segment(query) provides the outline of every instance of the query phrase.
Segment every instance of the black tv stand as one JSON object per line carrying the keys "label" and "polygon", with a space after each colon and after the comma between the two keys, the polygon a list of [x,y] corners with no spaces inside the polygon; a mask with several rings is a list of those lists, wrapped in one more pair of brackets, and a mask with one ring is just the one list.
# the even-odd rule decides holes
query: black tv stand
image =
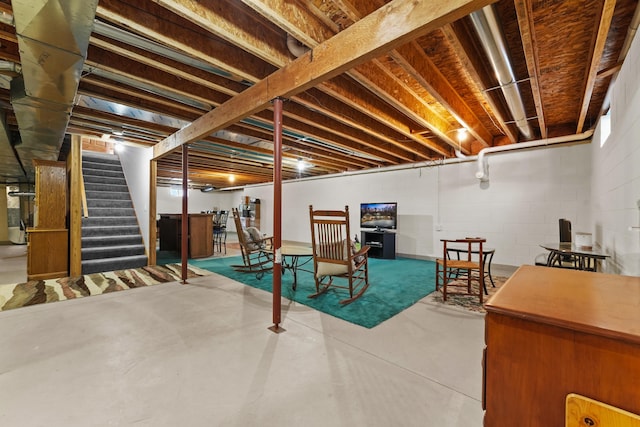
{"label": "black tv stand", "polygon": [[373,230],[361,231],[361,241],[363,245],[370,245],[369,256],[373,258],[395,259],[395,237],[396,233],[387,231],[380,229]]}

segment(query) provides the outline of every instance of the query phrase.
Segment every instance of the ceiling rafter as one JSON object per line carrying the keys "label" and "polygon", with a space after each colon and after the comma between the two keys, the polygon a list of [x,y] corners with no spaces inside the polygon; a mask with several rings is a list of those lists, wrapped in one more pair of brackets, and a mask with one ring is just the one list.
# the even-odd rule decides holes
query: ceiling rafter
{"label": "ceiling rafter", "polygon": [[591,62],[587,69],[585,81],[585,85],[578,121],[576,132],[579,133],[583,131],[586,118],[589,108],[593,91],[597,78],[598,68],[601,60],[610,26],[613,18],[616,0],[604,0],[597,30],[594,35],[595,40],[592,45]]}
{"label": "ceiling rafter", "polygon": [[[303,139],[297,139],[285,134],[282,141],[286,141],[286,147],[282,148],[284,153],[290,153],[298,157],[305,157],[314,161],[323,162],[324,166],[332,165],[333,170],[340,172],[350,169],[358,169],[370,167],[373,161],[353,155],[339,153],[334,150],[320,146],[315,143],[307,141]],[[241,122],[226,128],[231,131],[236,131],[243,134],[264,140],[271,136],[271,134],[260,128],[253,127]]]}
{"label": "ceiling rafter", "polygon": [[[301,10],[293,11],[281,2],[277,0],[242,0],[255,9],[263,11],[262,14],[298,40],[313,49],[321,43],[335,35],[335,33],[323,25],[314,22],[310,15]],[[360,70],[360,73],[347,70],[347,74],[351,75],[356,81],[364,78],[364,82],[359,81],[374,94],[386,100],[395,108],[403,111],[406,116],[430,128],[435,128],[432,124],[424,121],[424,117],[413,111],[406,109],[391,95],[381,87],[376,85],[367,86],[365,81],[373,79],[384,79],[386,75],[378,76],[368,75]],[[446,151],[428,139],[417,138],[410,133],[405,136],[416,140],[436,153],[442,155],[447,155]],[[444,131],[437,130],[438,134],[449,140],[450,145],[457,145],[455,141],[448,136],[448,128]],[[395,86],[392,80],[388,78],[382,82],[386,87]],[[413,105],[420,105],[420,99],[414,94],[410,94],[414,98]],[[385,115],[371,115],[379,120]],[[347,103],[351,97],[343,98]]]}
{"label": "ceiling rafter", "polygon": [[428,150],[424,145],[408,138],[399,132],[394,134],[383,124],[358,110],[352,108],[334,98],[330,97],[325,93],[315,89],[311,89],[303,93],[296,95],[292,99],[308,108],[320,111],[324,114],[348,126],[359,129],[408,152],[419,158],[430,159],[433,154],[432,150]]}
{"label": "ceiling rafter", "polygon": [[388,69],[375,60],[360,65],[348,73],[358,81],[358,82],[388,103],[393,105],[420,126],[427,128],[441,139],[453,147],[457,147],[458,143],[451,134],[458,128],[453,126],[427,103],[398,80],[390,75]]}
{"label": "ceiling rafter", "polygon": [[465,43],[459,33],[455,30],[453,25],[444,25],[441,29],[451,46],[462,63],[466,72],[469,76],[469,80],[478,85],[478,92],[482,93],[484,98],[483,100],[488,104],[495,115],[495,119],[499,127],[510,141],[510,143],[516,143],[518,140],[518,136],[513,126],[509,126],[506,122],[505,115],[487,90],[489,87],[478,66],[480,60],[471,55],[471,48],[465,48]]}
{"label": "ceiling rafter", "polygon": [[548,134],[544,110],[542,102],[542,94],[538,83],[540,78],[540,73],[538,57],[538,51],[535,34],[533,31],[534,25],[532,15],[532,9],[531,0],[515,0],[514,2],[518,20],[527,66],[534,101],[537,115],[538,126],[540,130],[541,138],[547,138]]}
{"label": "ceiling rafter", "polygon": [[233,80],[240,81],[258,81],[273,72],[275,68],[245,51],[234,50],[231,45],[212,37],[208,39],[206,44],[202,43],[194,45],[193,40],[200,38],[194,29],[191,33],[183,27],[178,29],[170,23],[160,18],[161,13],[152,14],[148,13],[144,21],[135,20],[134,17],[149,9],[151,5],[161,8],[153,3],[142,0],[129,0],[125,2],[118,0],[101,0],[98,5],[96,15],[101,18],[111,22],[116,22],[127,27],[138,34],[142,35],[164,45],[171,46],[194,57],[206,62],[228,73]]}
{"label": "ceiling rafter", "polygon": [[[464,0],[452,1],[436,6],[430,3],[415,3],[410,0],[394,0],[386,6],[333,37],[291,63],[257,83],[219,107],[177,132],[154,147],[154,158],[161,157],[178,146],[198,139],[206,134],[226,126],[265,108],[273,98],[292,96],[350,69],[398,46],[416,36],[437,28],[443,24],[458,19],[491,2],[490,0]],[[356,49],[342,49],[352,39],[360,40]],[[394,22],[394,32],[389,32],[387,26]]]}
{"label": "ceiling rafter", "polygon": [[[423,8],[427,5],[410,0],[207,0],[102,0],[93,23],[88,52],[69,119],[57,129],[123,144],[153,148],[154,153],[179,133],[191,136],[203,131],[201,138],[183,144],[191,153],[189,178],[193,189],[203,185],[230,187],[270,182],[273,169],[273,96],[284,96],[283,171],[286,177],[296,178],[395,165],[417,164],[455,156],[458,151],[472,154],[487,146],[519,143],[521,136],[511,117],[508,96],[504,95],[484,47],[468,13],[486,3],[458,2],[465,9],[458,15],[436,20],[416,33],[405,28],[417,16],[409,7]],[[498,0],[493,6],[504,41],[503,50],[518,81],[525,114],[535,137],[578,136],[577,130],[595,125],[608,106],[612,87],[638,23],[638,0]],[[0,23],[0,104],[9,136],[0,153],[12,153],[11,143],[32,139],[33,132],[19,127],[14,107],[16,88],[12,79],[33,75],[30,58],[18,49],[16,30],[12,22],[12,1],[0,0],[0,8],[6,13]],[[181,149],[158,158],[160,186],[181,174]],[[39,155],[39,146],[27,143],[34,148],[32,157],[5,156],[0,162],[27,162]],[[370,45],[382,33],[395,41],[374,53]],[[457,143],[457,130],[465,126],[470,132],[472,141]],[[287,46],[288,34],[310,47],[306,55],[302,46]],[[451,2],[428,2],[436,15]],[[298,158],[314,166],[301,173],[295,166]],[[225,180],[231,172],[239,177],[233,184]],[[29,90],[28,94],[49,89],[42,85]],[[373,24],[365,30],[359,29],[368,18]],[[404,15],[396,14],[398,6],[407,8]],[[51,47],[58,47],[56,37],[50,38]],[[62,144],[61,159],[69,146]],[[30,179],[27,173],[15,180]],[[393,18],[384,26],[379,21]],[[34,124],[41,115],[34,113]]]}
{"label": "ceiling rafter", "polygon": [[412,42],[400,47],[392,52],[391,56],[411,73],[415,79],[421,83],[439,102],[447,108],[456,119],[460,123],[485,147],[492,145],[493,136],[484,126],[475,114],[432,62],[424,53],[416,43]]}
{"label": "ceiling rafter", "polygon": [[418,128],[422,128],[415,121],[407,122],[401,114],[396,110],[388,110],[381,99],[368,92],[363,91],[357,96],[355,86],[360,84],[346,77],[341,76],[325,82],[316,88],[342,101],[351,105],[356,105],[360,111],[388,126],[404,136],[408,140],[416,141],[425,147],[431,149],[437,154],[445,156],[450,154],[451,149],[438,142],[422,136],[414,132]]}
{"label": "ceiling rafter", "polygon": [[257,20],[246,14],[234,3],[230,4],[235,10],[232,14],[224,8],[229,8],[229,4],[225,5],[216,0],[201,0],[197,2],[186,0],[153,0],[154,2],[192,22],[211,33],[234,45],[241,44],[247,52],[271,64],[281,63],[283,58],[288,58],[285,40],[279,38],[276,33],[268,30]]}
{"label": "ceiling rafter", "polygon": [[[179,76],[162,71],[154,71],[153,64],[145,66],[112,53],[94,48],[90,56],[91,60],[87,60],[87,65],[126,76],[142,83],[152,83],[157,89],[156,94],[140,94],[139,96],[158,100],[166,94],[174,92],[179,83],[182,89],[177,95],[196,100],[216,107],[230,98],[229,96],[194,84],[190,81],[178,82]],[[291,110],[296,108],[294,103],[289,106],[284,115],[309,124],[315,124],[316,128],[306,126],[296,127],[294,122],[287,121],[285,129],[292,129],[298,132],[304,132],[308,135],[324,141],[335,141],[339,143],[340,139],[348,138],[362,146],[354,145],[345,141],[341,144],[355,151],[372,151],[393,165],[399,162],[391,156],[405,160],[410,160],[407,156],[398,150],[381,149],[375,141],[369,141],[370,136],[347,126],[334,123],[321,126],[328,118],[321,116],[308,109],[298,109],[295,115]],[[119,84],[112,89],[130,91]],[[269,115],[269,111],[265,110],[265,114]],[[264,115],[258,112],[258,116]]]}
{"label": "ceiling rafter", "polygon": [[[425,88],[429,91],[431,95],[447,108],[456,119],[467,128],[474,137],[478,139],[482,147],[492,145],[492,136],[471,110],[434,65],[414,41],[398,48],[390,53],[391,57],[400,64]],[[340,7],[354,23],[374,10],[381,5],[373,1],[360,2],[358,6],[342,1],[338,3]],[[455,148],[461,148],[458,142],[447,140]]]}

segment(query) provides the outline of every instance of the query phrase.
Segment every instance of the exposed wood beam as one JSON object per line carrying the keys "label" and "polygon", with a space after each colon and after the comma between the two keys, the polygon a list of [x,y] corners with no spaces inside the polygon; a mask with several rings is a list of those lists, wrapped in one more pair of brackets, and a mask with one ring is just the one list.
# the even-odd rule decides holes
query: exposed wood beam
{"label": "exposed wood beam", "polygon": [[[157,96],[164,96],[161,94],[174,92],[174,87],[180,87],[184,89],[178,95],[215,106],[219,105],[228,99],[228,94],[236,95],[247,86],[232,82],[224,88],[219,84],[213,85],[209,84],[202,78],[194,79],[190,73],[193,71],[179,73],[173,72],[170,61],[158,62],[143,55],[133,53],[98,39],[96,44],[113,49],[116,53],[92,46],[90,52],[91,59],[87,61],[88,65],[147,84],[157,87]],[[373,141],[372,136],[376,136],[345,124],[332,122],[327,124],[323,127],[326,132],[333,133],[342,138],[346,137],[360,143],[363,147],[349,146],[353,150],[367,152],[379,152],[394,156],[405,161],[417,160],[407,155],[406,148],[399,145],[395,147],[386,148],[380,141]],[[313,111],[313,105],[311,110],[300,110],[295,117],[300,121],[319,126],[328,121],[328,117],[322,117]],[[397,164],[397,160],[387,158],[388,163]],[[284,113],[288,116],[292,116],[291,107]],[[329,134],[324,134],[322,138],[334,139]],[[221,79],[214,75],[210,75],[213,80]],[[224,90],[222,94],[216,92],[220,88]],[[203,89],[200,85],[204,85],[210,89]],[[234,83],[236,87],[232,89]]]}
{"label": "exposed wood beam", "polygon": [[407,122],[397,110],[388,110],[382,100],[359,88],[360,95],[356,95],[357,91],[356,85],[360,86],[352,80],[343,76],[339,76],[318,86],[318,89],[348,104],[356,106],[359,111],[378,121],[383,124],[388,126],[402,135],[409,141],[415,141],[432,150],[437,154],[446,156],[450,150],[446,147],[440,146],[438,142],[434,140],[430,140],[414,132],[415,128],[420,127],[414,122]]}
{"label": "exposed wood beam", "polygon": [[[159,143],[154,148],[154,158],[160,157],[178,147],[201,138],[215,131],[263,109],[276,97],[288,97],[294,95],[393,49],[420,35],[467,15],[471,12],[493,2],[489,0],[456,0],[435,3],[409,0],[395,0],[328,40],[283,68],[275,72],[225,103]],[[352,45],[355,49],[344,49]]]}
{"label": "exposed wood beam", "polygon": [[[170,73],[183,80],[192,82],[228,95],[232,96],[240,92],[246,88],[247,84],[240,83],[212,73],[182,63],[151,52],[142,50],[130,45],[125,45],[116,41],[102,39],[100,36],[92,36],[90,40],[91,45],[98,47],[103,50],[114,53],[122,57],[162,71],[166,73]],[[92,53],[97,51],[91,49],[87,59],[97,62],[103,62],[98,59],[93,57]]]}
{"label": "exposed wood beam", "polygon": [[588,113],[591,98],[596,81],[598,69],[602,56],[613,17],[616,0],[605,0],[601,11],[599,23],[595,37],[595,42],[592,46],[591,63],[588,68],[585,81],[585,85],[578,122],[576,133],[583,132],[585,120]]}
{"label": "exposed wood beam", "polygon": [[515,0],[514,2],[519,25],[521,38],[527,66],[537,116],[538,120],[538,124],[542,138],[548,138],[546,120],[542,100],[542,96],[539,85],[540,77],[540,70],[538,58],[538,49],[534,29],[535,27],[532,16],[533,14],[531,0]]}
{"label": "exposed wood beam", "polygon": [[[100,0],[95,16],[128,28],[135,32],[162,44],[173,47],[230,74],[230,77],[238,81],[246,80],[251,81],[260,80],[275,70],[275,68],[247,52],[239,51],[227,43],[212,37],[205,43],[194,45],[193,40],[201,39],[200,34],[194,29],[185,28],[163,18],[170,13],[161,7],[145,0],[127,0],[126,2],[117,0]],[[140,18],[144,13],[144,19]],[[224,58],[223,62],[220,58]]]}
{"label": "exposed wood beam", "polygon": [[[286,49],[286,39],[265,27],[262,23],[243,11],[235,2],[224,3],[219,0],[201,0],[197,2],[190,0],[152,0],[156,3],[194,23],[211,33],[233,44],[237,44],[241,39],[246,51],[272,64],[283,62],[283,58],[288,62],[290,57]],[[234,8],[233,14],[229,12],[228,8]],[[286,8],[292,9],[287,3]],[[277,2],[283,4],[282,0]]]}
{"label": "exposed wood beam", "polygon": [[373,60],[358,66],[349,72],[356,80],[375,93],[387,102],[394,106],[421,126],[429,129],[438,137],[453,147],[457,147],[458,143],[453,137],[452,132],[456,130],[450,123],[421,98],[418,97],[402,83],[397,80],[386,68],[377,61]]}
{"label": "exposed wood beam", "polygon": [[429,58],[425,55],[423,50],[414,41],[398,48],[390,54],[394,60],[406,68],[417,81],[423,86],[442,104],[448,109],[451,113],[482,145],[487,146],[492,145],[493,136],[484,126],[468,105],[464,101]]}
{"label": "exposed wood beam", "polygon": [[430,159],[433,155],[433,151],[428,149],[424,145],[410,139],[400,133],[395,133],[379,121],[374,119],[367,114],[353,108],[345,103],[339,101],[316,89],[312,89],[292,97],[293,100],[312,109],[317,110],[350,127],[359,129],[379,139],[404,150],[419,158]]}
{"label": "exposed wood beam", "polygon": [[[384,159],[388,162],[394,164],[400,163],[400,160],[410,161],[415,159],[405,151],[393,145],[388,145],[379,140],[374,138],[358,129],[330,119],[323,115],[318,113],[311,113],[306,109],[295,103],[290,103],[286,105],[286,117],[294,119],[311,127],[316,127],[326,132],[335,134],[345,140],[350,140],[359,145],[348,144],[350,149],[371,154]],[[289,120],[285,123],[289,126],[290,122]],[[331,136],[328,134],[326,140]]]}
{"label": "exposed wood beam", "polygon": [[[388,88],[398,89],[398,85],[393,78],[385,73],[377,73],[375,68],[366,68],[356,71],[347,71],[347,73],[369,90],[385,100],[396,109],[402,111],[408,118],[434,130],[437,135],[445,140],[450,146],[457,146],[457,142],[451,138],[447,127],[442,129],[436,124],[425,121],[425,117],[438,118],[430,107],[425,105],[420,97],[403,87],[402,91],[404,100],[411,99],[410,104],[417,107],[417,111],[408,108],[393,95],[389,92]],[[244,0],[256,9],[268,9],[268,13],[262,12],[264,16],[272,21],[309,47],[314,48],[332,36],[332,32],[322,26],[314,25],[313,19],[308,19],[309,14],[302,10],[297,10],[294,14],[278,0]],[[441,156],[447,156],[447,151],[442,149],[438,144],[428,139],[421,139],[420,142]],[[373,2],[366,8],[372,11]],[[442,125],[444,121],[440,120],[436,122]],[[408,138],[414,138],[414,135],[409,135]],[[378,82],[372,85],[371,81]]]}
{"label": "exposed wood beam", "polygon": [[[315,15],[311,14],[297,2],[291,2],[279,0],[242,0],[242,2],[291,35],[297,40],[305,45],[313,48],[320,41],[326,40],[334,36],[335,30],[326,25],[323,21],[319,20]],[[297,23],[292,27],[291,23]]]}
{"label": "exposed wood beam", "polygon": [[[390,53],[396,62],[403,66],[419,83],[429,91],[431,95],[448,109],[455,118],[467,128],[474,137],[478,139],[482,146],[492,145],[493,136],[484,126],[440,72],[414,41],[398,48]],[[341,0],[335,0],[338,6],[354,23],[381,6],[378,2],[370,0],[357,0],[352,2]],[[450,139],[446,141],[451,143]]]}
{"label": "exposed wood beam", "polygon": [[[303,140],[296,140],[289,136],[286,136],[287,144],[286,143],[287,151],[286,152],[297,157],[304,157],[313,161],[314,164],[319,164],[335,171],[343,171],[351,169],[359,169],[371,167],[372,161],[355,155],[342,154],[334,150]],[[240,122],[238,124],[227,127],[226,129],[267,141],[273,136],[271,132],[267,133],[264,129],[260,129],[249,126],[244,123]]]}
{"label": "exposed wood beam", "polygon": [[[99,46],[135,61],[139,61],[147,66],[159,69],[185,81],[190,81],[222,92],[228,95],[234,95],[246,88],[246,84],[242,84],[229,81],[225,84],[225,79],[214,75],[210,75],[211,82],[207,82],[207,73],[162,57],[151,52],[145,52],[129,48],[119,47],[117,42],[109,42],[93,37],[94,45]],[[400,157],[410,161],[424,159],[434,156],[429,152],[420,147],[427,147],[444,156],[447,151],[441,151],[437,144],[429,140],[413,134],[405,133],[405,141],[398,139],[391,141],[391,144],[404,151],[412,153],[413,158]],[[223,37],[230,32],[223,22],[219,29],[214,22],[206,23],[202,21],[212,9],[201,10],[196,6],[187,6],[182,7],[192,7],[191,11],[181,11],[182,15],[202,26],[212,33]],[[253,38],[239,37],[233,42],[245,51],[256,52],[262,50],[264,44],[260,44]],[[276,66],[281,67],[290,61],[289,55],[271,55],[270,59]],[[181,0],[171,1],[157,1],[174,9],[180,9],[180,4],[187,4]],[[387,137],[383,134],[376,134],[373,127],[362,131],[374,137],[384,141]],[[309,108],[320,111],[324,107],[330,110],[334,109],[332,105],[326,103],[322,106],[317,104]],[[95,61],[114,67],[121,61],[101,61],[94,57]],[[313,19],[298,19],[308,26],[313,23]],[[156,32],[156,27],[151,26],[144,32],[152,34]],[[172,43],[177,46],[181,46],[181,38]],[[120,69],[128,71],[130,67],[118,65]],[[382,122],[383,115],[377,115],[376,119]],[[202,52],[199,56],[206,57],[206,52]],[[369,110],[359,110],[370,115]],[[349,99],[357,98],[355,93]],[[143,70],[138,76],[145,75]],[[169,82],[168,87],[175,86]],[[298,11],[296,16],[303,12]],[[357,92],[362,92],[361,87]],[[404,128],[409,128],[405,123]],[[333,100],[332,104],[337,104]],[[385,121],[384,125],[388,125]]]}
{"label": "exposed wood beam", "polygon": [[444,25],[441,29],[462,63],[471,80],[476,84],[479,92],[483,94],[484,100],[491,108],[495,116],[495,120],[500,128],[512,144],[518,142],[518,136],[513,127],[508,125],[499,107],[492,98],[490,94],[485,91],[488,87],[477,65],[479,61],[472,57],[465,47],[466,43],[462,41],[457,32],[452,25]]}

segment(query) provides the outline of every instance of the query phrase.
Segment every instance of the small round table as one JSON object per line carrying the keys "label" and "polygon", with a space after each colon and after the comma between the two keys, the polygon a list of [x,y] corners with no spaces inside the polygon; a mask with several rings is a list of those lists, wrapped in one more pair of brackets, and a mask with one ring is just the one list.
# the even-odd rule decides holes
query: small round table
{"label": "small round table", "polygon": [[[293,275],[292,289],[296,291],[297,285],[297,272],[299,268],[312,260],[313,256],[313,251],[311,245],[295,244],[286,244],[281,247],[280,251],[282,258],[282,273],[284,274],[287,269],[291,271]],[[301,258],[305,258],[302,261]]]}

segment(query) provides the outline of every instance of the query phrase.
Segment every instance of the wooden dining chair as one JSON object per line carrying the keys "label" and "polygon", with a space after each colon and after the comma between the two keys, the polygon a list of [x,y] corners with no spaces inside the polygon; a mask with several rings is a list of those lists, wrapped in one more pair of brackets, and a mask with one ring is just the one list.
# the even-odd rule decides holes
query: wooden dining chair
{"label": "wooden dining chair", "polygon": [[[436,291],[442,289],[443,299],[446,302],[448,294],[457,294],[474,295],[474,290],[472,286],[473,280],[479,284],[477,294],[482,305],[485,288],[484,280],[485,276],[483,258],[483,244],[487,240],[482,238],[465,238],[452,240],[446,239],[440,239],[443,243],[443,257],[436,260]],[[464,245],[467,250],[460,250],[460,260],[449,259],[447,247],[448,244]],[[452,292],[449,288],[459,289]]]}
{"label": "wooden dining chair", "polygon": [[344,211],[336,210],[314,210],[313,206],[309,206],[311,229],[314,270],[316,293],[309,296],[314,298],[326,292],[330,287],[348,289],[349,297],[341,300],[339,304],[349,304],[361,296],[369,286],[368,253],[370,246],[364,245],[357,251],[350,238],[349,211],[346,205]]}

